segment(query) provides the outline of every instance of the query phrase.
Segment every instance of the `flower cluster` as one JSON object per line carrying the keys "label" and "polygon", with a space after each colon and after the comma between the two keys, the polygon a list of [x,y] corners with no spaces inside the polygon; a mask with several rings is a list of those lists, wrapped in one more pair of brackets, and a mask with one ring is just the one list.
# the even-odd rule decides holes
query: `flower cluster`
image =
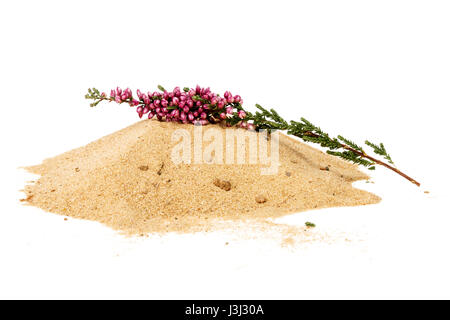
{"label": "flower cluster", "polygon": [[161,121],[199,124],[204,125],[224,121],[244,127],[252,129],[252,126],[245,121],[247,115],[242,106],[243,101],[240,95],[232,95],[229,90],[224,93],[223,97],[211,91],[210,88],[203,88],[197,85],[196,88],[186,88],[175,87],[171,92],[158,85],[160,92],[143,92],[139,90],[136,91],[136,97],[134,97],[132,91],[128,88],[124,90],[118,87],[110,92],[109,97],[105,92],[101,93],[95,88],[89,89],[86,98],[95,100],[90,106],[95,106],[102,101],[116,102],[120,104],[127,103],[132,107],[136,107],[136,111],[141,119],[144,115],[151,119],[155,117]]}

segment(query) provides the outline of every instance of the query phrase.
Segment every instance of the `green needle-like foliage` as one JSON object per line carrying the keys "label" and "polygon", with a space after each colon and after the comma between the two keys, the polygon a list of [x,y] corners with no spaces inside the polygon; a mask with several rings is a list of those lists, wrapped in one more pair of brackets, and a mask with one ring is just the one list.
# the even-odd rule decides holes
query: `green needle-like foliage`
{"label": "green needle-like foliage", "polygon": [[97,106],[102,100],[101,99],[101,94],[98,89],[94,88],[90,89],[89,87],[88,92],[85,96],[86,99],[92,99],[95,101],[92,103],[90,103],[90,106],[93,107]]}
{"label": "green needle-like foliage", "polygon": [[[351,140],[340,135],[334,138],[320,128],[304,118],[301,118],[300,121],[290,121],[290,124],[285,120],[273,109],[268,110],[257,104],[255,105],[258,110],[255,114],[247,113],[246,121],[252,121],[256,128],[261,129],[265,129],[270,132],[273,130],[286,130],[288,134],[293,135],[302,139],[307,142],[315,143],[327,149],[327,153],[362,166],[368,167],[369,170],[374,170],[376,164],[382,165],[391,169],[402,175],[398,170],[367,154],[361,146]],[[378,145],[369,141],[365,141],[366,145],[371,147],[374,153],[381,156],[391,164],[394,164],[391,157],[387,152],[382,142]],[[237,124],[240,119],[231,119],[231,124]],[[408,179],[414,183],[419,185],[416,181],[404,175]]]}
{"label": "green needle-like foliage", "polygon": [[309,222],[305,222],[305,226],[311,228],[313,228],[317,226],[313,223]]}
{"label": "green needle-like foliage", "polygon": [[389,163],[394,164],[392,160],[390,155],[387,152],[383,143],[381,143],[378,145],[376,145],[376,144],[366,140],[365,143],[367,145],[373,148],[374,152],[375,153],[384,157]]}
{"label": "green needle-like foliage", "polygon": [[352,141],[343,137],[340,135],[338,135],[338,139],[347,145],[351,147],[356,150],[360,151],[360,152],[364,153],[364,150],[362,148]]}
{"label": "green needle-like foliage", "polygon": [[[362,148],[351,140],[339,135],[335,138],[333,138],[319,127],[313,124],[304,118],[301,118],[300,121],[292,121],[289,123],[282,118],[276,111],[272,109],[268,110],[257,104],[256,107],[259,111],[252,115],[247,117],[246,120],[253,120],[254,125],[259,129],[276,130],[287,130],[287,133],[303,139],[304,141],[318,144],[322,147],[327,148],[327,153],[341,158],[359,165],[365,166],[372,170],[375,169],[375,162],[367,158],[366,154]],[[385,150],[382,144],[375,149],[375,153],[386,156]]]}
{"label": "green needle-like foliage", "polygon": [[254,115],[248,112],[247,111],[247,115],[246,120],[253,120],[253,122],[257,127],[259,129],[265,129],[269,131],[276,130],[286,130],[289,128],[289,124],[273,109],[267,110],[260,106],[261,105],[256,104],[256,108],[259,110]]}

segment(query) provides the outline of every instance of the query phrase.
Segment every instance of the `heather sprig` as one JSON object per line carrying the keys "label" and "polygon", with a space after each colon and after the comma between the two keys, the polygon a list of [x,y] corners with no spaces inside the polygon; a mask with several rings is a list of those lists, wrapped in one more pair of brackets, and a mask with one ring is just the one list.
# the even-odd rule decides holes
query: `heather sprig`
{"label": "heather sprig", "polygon": [[105,92],[101,93],[96,88],[88,89],[88,93],[85,98],[95,100],[91,103],[91,107],[97,106],[101,101],[115,102],[119,104],[126,103],[131,107],[135,107],[139,117],[142,118],[145,114],[150,119],[154,117],[161,121],[163,120],[184,123],[192,123],[204,125],[218,122],[228,119],[232,122],[235,122],[230,119],[239,119],[236,124],[244,119],[246,115],[242,107],[243,99],[238,95],[233,95],[227,90],[222,97],[209,89],[198,86],[195,88],[183,88],[175,87],[172,91],[168,91],[159,84],[158,89],[162,92],[150,92],[144,93],[139,90],[136,91],[136,97],[134,97],[132,91],[128,88],[123,90],[118,87],[110,91],[109,97]]}
{"label": "heather sprig", "polygon": [[230,91],[226,91],[222,96],[211,91],[209,87],[203,88],[197,85],[196,88],[176,87],[171,91],[167,91],[164,87],[158,85],[159,91],[144,93],[137,89],[135,98],[129,88],[123,90],[118,87],[110,91],[109,95],[94,88],[89,89],[85,97],[92,100],[91,107],[97,106],[101,101],[115,102],[119,104],[125,103],[132,107],[136,107],[136,111],[141,119],[145,114],[150,119],[155,117],[160,121],[198,124],[203,125],[211,123],[225,122],[229,126],[237,126],[251,130],[266,130],[270,132],[274,130],[285,130],[288,134],[298,137],[307,142],[315,143],[325,148],[328,154],[339,157],[347,161],[366,167],[370,170],[374,170],[376,165],[381,165],[397,173],[416,185],[421,186],[418,182],[394,167],[391,157],[387,152],[383,143],[377,144],[365,140],[366,145],[372,148],[374,153],[384,158],[388,164],[366,153],[363,148],[351,140],[340,135],[332,137],[320,128],[304,118],[299,121],[286,121],[273,109],[268,110],[256,103],[257,112],[253,113],[244,110],[242,98],[238,95],[232,95]]}

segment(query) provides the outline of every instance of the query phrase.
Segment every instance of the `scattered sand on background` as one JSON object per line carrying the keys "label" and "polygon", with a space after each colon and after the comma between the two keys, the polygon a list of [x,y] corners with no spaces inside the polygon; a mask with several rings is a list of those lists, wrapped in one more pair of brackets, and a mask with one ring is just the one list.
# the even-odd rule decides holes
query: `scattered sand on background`
{"label": "scattered sand on background", "polygon": [[[352,182],[369,178],[355,166],[284,135],[280,135],[280,166],[277,175],[261,175],[261,169],[268,166],[261,164],[174,164],[171,159],[172,148],[180,142],[172,140],[172,133],[178,129],[188,130],[193,138],[194,126],[145,120],[79,148],[45,160],[41,165],[26,167],[28,171],[40,175],[40,179],[25,187],[26,203],[51,212],[71,217],[97,221],[129,235],[152,233],[208,231],[229,228],[235,223],[258,224],[286,214],[325,207],[366,205],[380,202],[380,197],[352,187]],[[211,125],[204,128],[203,133],[212,127],[221,130],[224,138],[226,130],[236,130],[236,135],[249,134],[246,130]]]}

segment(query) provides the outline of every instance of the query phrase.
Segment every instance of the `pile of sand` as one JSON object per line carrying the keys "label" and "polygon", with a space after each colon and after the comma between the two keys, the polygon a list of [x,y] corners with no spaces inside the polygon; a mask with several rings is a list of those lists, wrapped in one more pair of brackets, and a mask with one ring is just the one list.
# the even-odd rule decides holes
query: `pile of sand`
{"label": "pile of sand", "polygon": [[[352,187],[352,182],[369,178],[354,166],[286,136],[280,135],[279,154],[280,166],[277,175],[261,175],[262,164],[175,164],[171,159],[172,149],[179,142],[171,140],[173,132],[178,129],[185,129],[193,135],[194,126],[145,120],[79,148],[46,160],[40,165],[26,168],[31,172],[41,175],[39,180],[25,187],[26,202],[50,212],[72,217],[97,221],[128,234],[171,232],[188,232],[213,229],[225,221],[255,223],[263,220],[301,211],[325,207],[365,205],[379,202],[379,198],[372,194]],[[216,124],[204,128],[216,128],[225,136],[226,130],[236,130],[237,134],[248,134],[244,129],[225,129]]]}

